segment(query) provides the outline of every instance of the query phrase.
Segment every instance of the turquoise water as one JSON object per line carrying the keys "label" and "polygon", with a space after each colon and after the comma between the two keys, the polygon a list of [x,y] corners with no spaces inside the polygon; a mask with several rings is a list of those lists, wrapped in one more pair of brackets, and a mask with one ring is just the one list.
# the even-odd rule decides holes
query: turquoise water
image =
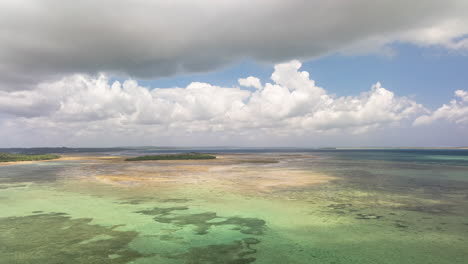
{"label": "turquoise water", "polygon": [[[119,159],[104,159],[90,156],[86,158],[0,166],[0,263],[275,263],[466,263],[468,256],[468,151],[464,150],[270,150],[219,150],[217,161],[139,162],[124,162]],[[128,151],[115,153],[119,155],[136,155],[140,153]]]}

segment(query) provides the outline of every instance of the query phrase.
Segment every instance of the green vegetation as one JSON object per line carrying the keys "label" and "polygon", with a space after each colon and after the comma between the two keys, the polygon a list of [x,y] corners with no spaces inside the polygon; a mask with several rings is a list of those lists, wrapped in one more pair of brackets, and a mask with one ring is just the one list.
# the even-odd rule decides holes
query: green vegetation
{"label": "green vegetation", "polygon": [[211,159],[216,159],[216,156],[211,155],[207,154],[197,153],[184,153],[182,154],[174,154],[154,155],[150,155],[142,156],[131,158],[127,158],[126,161],[136,161],[155,160],[190,160]]}
{"label": "green vegetation", "polygon": [[48,160],[60,158],[60,156],[59,155],[49,154],[31,155],[25,154],[16,154],[4,153],[0,153],[0,162],[5,162],[26,161],[31,161]]}

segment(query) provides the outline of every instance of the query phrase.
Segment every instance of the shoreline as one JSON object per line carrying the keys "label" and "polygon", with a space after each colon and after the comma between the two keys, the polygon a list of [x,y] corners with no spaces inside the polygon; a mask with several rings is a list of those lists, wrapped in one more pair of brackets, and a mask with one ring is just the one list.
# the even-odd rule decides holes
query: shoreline
{"label": "shoreline", "polygon": [[54,159],[39,160],[27,161],[14,161],[0,162],[0,166],[19,165],[24,164],[28,164],[44,162],[62,161],[73,160],[98,160],[109,159],[122,158],[119,156],[85,156],[87,155],[78,156],[72,155],[74,156],[63,155],[58,158]]}

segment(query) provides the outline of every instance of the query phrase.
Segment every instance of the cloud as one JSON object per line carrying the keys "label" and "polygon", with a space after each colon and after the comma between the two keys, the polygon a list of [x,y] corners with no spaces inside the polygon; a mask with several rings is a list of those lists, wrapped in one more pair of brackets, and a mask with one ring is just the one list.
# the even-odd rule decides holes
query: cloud
{"label": "cloud", "polygon": [[[28,133],[30,138],[39,136],[60,141],[63,137],[80,139],[88,137],[101,138],[125,138],[152,137],[160,140],[169,135],[177,135],[183,138],[195,133],[204,137],[211,135],[218,138],[233,136],[240,138],[246,138],[262,136],[268,138],[287,136],[335,132],[362,133],[412,120],[426,111],[423,106],[405,97],[397,96],[377,83],[369,91],[356,96],[338,97],[328,94],[326,90],[317,86],[306,71],[300,71],[301,63],[295,60],[275,65],[271,78],[273,82],[261,86],[258,78],[252,77],[241,79],[240,84],[259,86],[254,91],[236,87],[226,88],[206,83],[194,82],[183,88],[148,88],[140,86],[135,80],[111,83],[106,75],[93,76],[78,74],[69,76],[57,81],[40,83],[34,90],[21,91],[0,92],[0,127],[7,139]],[[461,92],[456,92],[462,96],[467,96]],[[192,144],[198,141],[194,138]]]}
{"label": "cloud", "polygon": [[238,81],[241,86],[248,87],[253,87],[257,89],[261,89],[263,88],[261,83],[260,79],[259,79],[255,77],[249,76],[251,77],[243,78],[239,78]]}
{"label": "cloud", "polygon": [[459,98],[459,100],[455,99],[451,100],[449,104],[445,104],[429,115],[423,115],[419,117],[412,123],[416,126],[428,125],[437,121],[446,121],[457,124],[462,125],[468,125],[468,91],[460,90],[455,91],[455,96]]}
{"label": "cloud", "polygon": [[461,101],[468,102],[468,91],[461,90],[457,90],[456,92],[455,90],[455,95],[461,99],[463,100]]}
{"label": "cloud", "polygon": [[354,1],[334,0],[330,1],[312,0],[250,0],[192,1],[188,0],[172,1],[167,0],[149,1],[109,0],[98,1],[24,0],[2,0],[0,6],[0,90],[8,91],[29,89],[38,83],[76,73],[93,75],[102,72],[112,75],[129,76],[133,78],[154,78],[186,72],[203,72],[217,69],[221,66],[247,58],[269,63],[289,60],[295,58],[308,59],[336,52],[392,52],[387,45],[396,42],[407,42],[425,46],[437,45],[456,50],[465,50],[467,46],[468,20],[466,16],[468,9],[467,1],[461,0],[391,1],[358,0]]}

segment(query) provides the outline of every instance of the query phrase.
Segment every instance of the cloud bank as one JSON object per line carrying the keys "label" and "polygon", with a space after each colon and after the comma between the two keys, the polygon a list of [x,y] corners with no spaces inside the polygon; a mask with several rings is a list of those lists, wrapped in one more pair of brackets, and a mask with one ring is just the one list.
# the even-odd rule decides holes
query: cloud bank
{"label": "cloud bank", "polygon": [[414,122],[414,126],[419,126],[428,125],[438,121],[445,121],[450,123],[454,123],[460,125],[468,125],[468,91],[460,90],[455,91],[455,96],[459,98],[451,100],[449,104],[445,104],[429,115],[424,115],[417,118]]}
{"label": "cloud bank", "polygon": [[128,0],[76,1],[50,0],[2,0],[0,4],[0,90],[8,91],[30,89],[38,83],[76,73],[93,75],[102,72],[112,75],[129,76],[133,78],[154,78],[186,72],[203,72],[217,69],[221,66],[248,58],[268,63],[285,61],[296,58],[307,59],[337,52],[351,53],[390,52],[388,44],[400,42],[426,46],[438,46],[463,52],[467,50],[468,18],[468,2],[464,0],[386,1],[364,0],[333,0],[329,1],[315,0],[242,0],[198,1],[184,0],[132,1]]}
{"label": "cloud bank", "polygon": [[[272,82],[262,84],[259,79],[253,76],[239,79],[240,87],[221,87],[206,83],[194,82],[183,88],[149,88],[140,86],[135,80],[110,82],[108,77],[104,75],[94,76],[79,74],[68,76],[57,81],[40,83],[35,89],[23,91],[0,91],[0,135],[4,138],[15,139],[19,141],[22,137],[31,138],[39,142],[43,138],[49,142],[68,142],[66,138],[118,138],[119,145],[129,144],[133,140],[127,138],[148,138],[163,141],[165,137],[175,136],[183,138],[192,135],[202,135],[206,137],[213,137],[213,142],[222,137],[253,138],[263,137],[272,139],[276,138],[335,133],[356,134],[412,123],[419,115],[430,113],[423,106],[408,98],[397,96],[377,83],[367,92],[354,96],[338,97],[317,86],[306,71],[300,71],[301,63],[296,60],[275,65],[271,78]],[[458,95],[466,101],[467,92],[457,91]],[[198,138],[194,136],[190,144],[196,144]]]}

